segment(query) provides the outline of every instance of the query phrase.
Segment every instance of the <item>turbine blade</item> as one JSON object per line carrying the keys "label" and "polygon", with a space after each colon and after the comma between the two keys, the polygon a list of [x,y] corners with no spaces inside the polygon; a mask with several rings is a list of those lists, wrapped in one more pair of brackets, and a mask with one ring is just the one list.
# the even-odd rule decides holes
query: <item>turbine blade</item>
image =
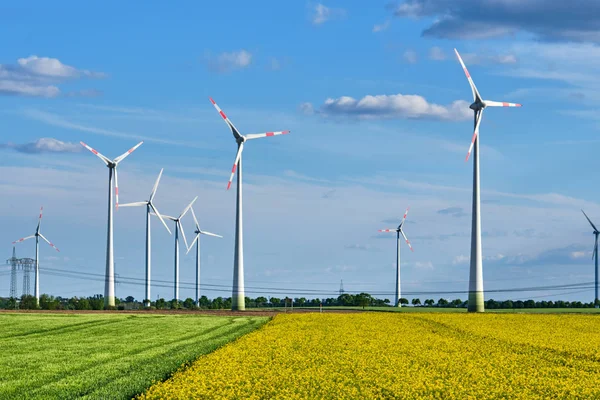
{"label": "turbine blade", "polygon": [[237,169],[237,166],[243,150],[244,145],[243,143],[239,144],[239,145],[235,160],[232,169],[231,175],[228,182],[227,189],[228,190],[230,189],[233,178]]}
{"label": "turbine blade", "polygon": [[196,200],[197,200],[198,196],[196,196],[191,202],[183,211],[180,215],[178,219],[184,218],[183,217],[190,209]]}
{"label": "turbine blade", "polygon": [[187,249],[186,255],[187,254],[188,254],[193,247],[196,242],[199,238],[199,234],[197,234],[194,239],[190,245]]}
{"label": "turbine blade", "polygon": [[581,210],[584,215],[588,221],[595,231],[599,231],[598,230],[589,218],[586,213],[582,210]]}
{"label": "turbine blade", "polygon": [[97,156],[107,165],[109,165],[111,162],[112,161],[91,147],[84,143],[85,142],[80,141],[80,144],[91,152]]}
{"label": "turbine blade", "polygon": [[266,132],[267,133],[253,134],[249,134],[245,135],[245,138],[249,140],[252,139],[256,139],[260,138],[287,134],[291,132],[287,129],[286,131]]}
{"label": "turbine blade", "polygon": [[471,87],[474,101],[480,100],[481,101],[482,100],[480,95],[475,84],[462,59],[459,53],[456,48],[454,50],[462,67]]}
{"label": "turbine blade", "polygon": [[115,199],[116,201],[115,206],[118,211],[119,205],[119,197],[118,178],[118,174],[116,166],[114,169],[115,179]]}
{"label": "turbine blade", "polygon": [[595,245],[592,256],[592,259],[593,261],[598,248],[598,235],[596,235],[595,240]]}
{"label": "turbine blade", "polygon": [[161,178],[164,168],[161,168],[160,172],[156,180],[151,193],[149,200],[151,203],[155,195]]}
{"label": "turbine blade", "polygon": [[40,233],[39,236],[45,241],[58,252],[60,252],[60,250],[51,242]]}
{"label": "turbine blade", "polygon": [[41,225],[43,210],[43,206],[41,206],[40,211],[36,232],[39,232]]}
{"label": "turbine blade", "polygon": [[229,127],[231,129],[232,133],[236,139],[238,139],[242,137],[242,136],[234,125],[231,121],[225,114],[213,99],[209,97],[210,100],[213,105],[219,113],[225,122]]}
{"label": "turbine blade", "polygon": [[191,210],[194,222],[195,222],[196,230],[200,230],[199,224],[194,211],[193,207],[192,206]]}
{"label": "turbine blade", "polygon": [[410,250],[414,252],[414,251],[410,242],[407,238],[403,231],[401,230],[400,232],[405,240],[410,249]]}
{"label": "turbine blade", "polygon": [[475,128],[474,132],[470,146],[466,157],[465,162],[467,162],[470,156],[474,146],[474,144],[477,139],[480,125],[482,117],[483,111],[484,110],[480,110],[478,114],[477,112],[475,117],[476,121]]}
{"label": "turbine blade", "polygon": [[141,206],[145,206],[149,203],[146,201],[142,202],[136,202],[121,204],[120,207],[134,207]]}
{"label": "turbine blade", "polygon": [[408,207],[405,212],[402,220],[400,224],[401,227],[404,223],[406,219],[408,212],[410,208],[411,207]]}
{"label": "turbine blade", "polygon": [[205,231],[200,231],[200,233],[204,235],[216,237],[221,238],[223,238],[223,236],[209,232]]}
{"label": "turbine blade", "polygon": [[[161,214],[161,216],[165,219],[167,219],[173,221],[178,221],[178,218],[172,216]],[[154,216],[159,216],[154,212],[150,212],[151,215]]]}
{"label": "turbine blade", "polygon": [[398,230],[396,229],[382,229],[378,230],[378,232],[395,232]]}
{"label": "turbine blade", "polygon": [[150,207],[153,209],[155,214],[160,220],[169,233],[170,234],[172,234],[166,223],[161,215],[156,208],[152,203],[150,203]]}
{"label": "turbine blade", "polygon": [[13,245],[35,237],[35,235],[30,235],[32,236],[28,236],[12,242]]}
{"label": "turbine blade", "polygon": [[521,107],[522,105],[517,103],[499,102],[495,101],[485,100],[484,102],[486,106],[497,107]]}
{"label": "turbine blade", "polygon": [[178,221],[176,222],[178,226],[182,236],[184,240],[184,243],[186,247],[187,249],[188,247],[187,241],[183,227],[180,220],[176,220]]}
{"label": "turbine blade", "polygon": [[117,164],[128,156],[140,146],[143,144],[143,140],[136,145],[130,149],[125,153],[119,156],[114,160],[115,164]]}

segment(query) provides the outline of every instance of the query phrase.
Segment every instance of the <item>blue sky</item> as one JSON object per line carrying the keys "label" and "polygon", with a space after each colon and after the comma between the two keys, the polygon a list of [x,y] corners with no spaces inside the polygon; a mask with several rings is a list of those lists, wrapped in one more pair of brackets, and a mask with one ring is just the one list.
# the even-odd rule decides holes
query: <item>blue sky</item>
{"label": "blue sky", "polygon": [[[7,38],[0,59],[0,240],[10,258],[12,240],[34,233],[39,206],[46,208],[42,232],[62,250],[56,254],[49,246],[41,246],[41,292],[66,296],[102,293],[104,282],[45,274],[44,268],[104,274],[107,172],[100,161],[78,146],[80,139],[112,159],[142,139],[146,142],[119,166],[121,203],[146,199],[161,167],[165,169],[155,202],[161,212],[176,216],[194,196],[199,196],[195,208],[204,229],[224,235],[223,239],[203,238],[203,283],[219,285],[203,292],[210,297],[230,295],[235,214],[235,190],[225,190],[236,147],[229,131],[207,99],[211,95],[243,133],[290,129],[292,134],[248,143],[244,156],[245,265],[248,295],[257,296],[260,287],[296,289],[321,289],[333,296],[343,278],[345,290],[381,293],[380,297],[392,297],[395,275],[395,238],[377,234],[377,229],[392,228],[407,206],[411,205],[406,232],[416,251],[402,250],[403,292],[467,290],[470,241],[472,162],[464,162],[472,132],[471,91],[452,49],[458,47],[484,99],[523,103],[522,109],[488,109],[481,127],[482,212],[485,289],[500,289],[593,281],[593,235],[579,208],[600,224],[599,190],[594,185],[599,122],[600,25],[593,17],[600,6],[583,2],[577,7],[532,0],[480,1],[475,9],[460,1],[409,0],[398,2],[261,2],[261,8],[247,2],[181,3],[176,8],[160,1],[140,4],[67,2],[58,7],[42,2],[0,6],[0,34]],[[144,277],[144,209],[120,209],[115,215],[115,271],[123,277]],[[172,281],[173,238],[155,221],[153,227],[153,277],[168,282]],[[592,301],[592,289],[577,293],[548,291],[488,294],[486,298],[565,298]],[[193,254],[181,258],[181,281],[190,284],[195,279]],[[117,296],[142,298],[143,285],[118,284]],[[8,266],[0,267],[0,296],[9,295]],[[33,256],[34,242],[17,245],[18,256]],[[154,287],[151,295],[171,298],[172,288]],[[191,218],[186,217],[187,237],[193,238]],[[194,295],[191,289],[182,288],[182,298]]]}

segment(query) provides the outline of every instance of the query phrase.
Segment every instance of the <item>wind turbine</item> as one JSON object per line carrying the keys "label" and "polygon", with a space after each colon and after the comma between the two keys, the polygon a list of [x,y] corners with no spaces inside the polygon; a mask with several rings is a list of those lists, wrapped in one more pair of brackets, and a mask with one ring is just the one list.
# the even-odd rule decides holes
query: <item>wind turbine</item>
{"label": "wind turbine", "polygon": [[212,98],[209,99],[230,129],[233,135],[238,147],[230,178],[226,189],[230,188],[234,174],[238,170],[237,181],[236,220],[236,232],[235,241],[234,264],[232,299],[232,310],[245,310],[244,276],[243,261],[243,229],[242,206],[242,154],[245,142],[249,140],[285,134],[289,133],[289,130],[263,133],[242,135],[215,102]]}
{"label": "wind turbine", "polygon": [[181,231],[187,250],[188,246],[184,230],[181,224],[181,220],[184,216],[189,210],[197,199],[198,197],[197,195],[186,207],[182,212],[177,218],[170,216],[165,215],[164,217],[171,220],[175,222],[175,246],[174,269],[174,299],[178,301],[179,299],[179,232]]}
{"label": "wind turbine", "polygon": [[145,296],[144,303],[145,307],[150,307],[151,285],[151,218],[150,218],[152,211],[160,220],[170,234],[171,232],[163,218],[156,208],[153,202],[163,171],[163,169],[161,169],[148,200],[147,201],[122,204],[121,207],[127,207],[146,206],[146,275]]}
{"label": "wind turbine", "polygon": [[405,212],[402,220],[398,227],[394,229],[387,229],[379,230],[379,232],[397,232],[397,257],[396,280],[396,286],[395,307],[401,307],[400,299],[401,295],[401,290],[400,267],[400,251],[401,243],[400,236],[402,235],[407,244],[411,251],[414,251],[411,244],[407,238],[402,228],[407,216],[410,206]]}
{"label": "wind turbine", "polygon": [[196,242],[196,284],[195,288],[196,294],[196,305],[199,306],[200,292],[200,234],[222,238],[222,236],[216,234],[201,230],[193,208],[191,208],[192,215],[195,223],[195,233],[196,235],[193,241],[188,248],[186,253],[187,255]]}
{"label": "wind turbine", "polygon": [[40,209],[38,224],[34,235],[22,238],[16,241],[12,242],[13,245],[35,237],[36,241],[35,260],[35,284],[34,295],[36,299],[36,305],[39,305],[39,295],[40,297],[39,288],[39,239],[40,237],[45,241],[58,252],[61,252],[55,245],[42,235],[40,231],[41,227],[41,223],[43,211],[43,205]]}
{"label": "wind turbine", "polygon": [[592,257],[595,262],[595,297],[594,304],[596,309],[600,307],[598,291],[599,290],[598,285],[598,278],[599,274],[598,265],[598,237],[600,234],[600,232],[585,213],[583,210],[581,210],[584,215],[594,230],[593,234],[595,235],[595,244]]}
{"label": "wind turbine", "polygon": [[119,205],[118,200],[118,181],[117,168],[118,164],[142,144],[142,141],[123,154],[112,160],[103,155],[83,142],[79,143],[94,154],[103,161],[109,170],[108,201],[108,216],[107,239],[106,264],[104,302],[106,307],[115,307],[115,290],[114,267],[113,231],[113,196],[112,189],[114,180],[116,206],[117,210]]}
{"label": "wind turbine", "polygon": [[468,312],[484,312],[484,302],[482,260],[481,229],[480,200],[480,179],[479,156],[479,129],[483,112],[486,107],[521,107],[521,104],[483,100],[478,91],[458,51],[454,49],[460,63],[469,82],[472,92],[474,101],[469,107],[474,111],[474,132],[472,139],[465,161],[468,161],[472,151],[474,160],[473,175],[472,229],[471,234],[471,246],[470,269],[469,289]]}

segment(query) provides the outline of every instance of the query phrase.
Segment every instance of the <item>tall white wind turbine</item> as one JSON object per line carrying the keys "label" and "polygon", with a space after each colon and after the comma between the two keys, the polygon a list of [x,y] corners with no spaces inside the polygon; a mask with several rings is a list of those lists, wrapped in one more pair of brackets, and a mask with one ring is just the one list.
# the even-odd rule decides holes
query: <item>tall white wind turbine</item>
{"label": "tall white wind turbine", "polygon": [[144,307],[150,307],[151,291],[151,217],[150,219],[151,213],[157,216],[170,234],[171,232],[161,215],[156,208],[153,202],[163,171],[163,169],[161,169],[148,200],[146,201],[122,204],[121,207],[127,207],[146,206],[146,271],[145,292]]}
{"label": "tall white wind turbine", "polygon": [[403,230],[403,225],[405,221],[410,207],[405,210],[405,212],[402,220],[398,227],[394,229],[383,229],[378,232],[397,232],[397,258],[396,281],[395,307],[401,307],[400,299],[401,297],[401,288],[400,265],[400,253],[401,241],[400,236],[402,236],[406,242],[411,251],[414,251],[411,244],[407,238]]}
{"label": "tall white wind turbine", "polygon": [[237,169],[237,188],[236,211],[236,229],[234,259],[234,266],[232,296],[232,310],[245,310],[244,274],[243,257],[243,229],[242,206],[242,154],[244,147],[244,143],[249,140],[279,135],[290,133],[290,130],[264,133],[242,135],[215,102],[212,98],[209,99],[230,129],[238,146],[237,152],[227,187],[229,190],[234,175]]}
{"label": "tall white wind turbine", "polygon": [[192,215],[195,223],[195,232],[196,236],[188,248],[186,255],[193,247],[196,242],[196,283],[195,287],[196,301],[196,305],[199,306],[200,294],[200,235],[204,235],[217,237],[222,238],[222,236],[206,231],[201,230],[193,208],[191,208]]}
{"label": "tall white wind turbine", "polygon": [[196,196],[186,207],[179,216],[180,217],[175,217],[164,215],[164,217],[171,220],[175,222],[175,245],[174,268],[174,299],[179,301],[179,231],[182,234],[186,248],[188,250],[188,246],[184,230],[181,224],[181,220],[190,209],[199,196]]}
{"label": "tall white wind turbine", "polygon": [[60,251],[56,246],[40,233],[41,227],[41,223],[43,211],[43,205],[40,209],[40,212],[37,226],[34,235],[22,238],[16,241],[12,242],[12,244],[16,244],[35,237],[36,241],[35,258],[35,284],[34,295],[36,299],[36,304],[39,305],[39,299],[40,295],[39,290],[39,239],[40,237],[45,241],[58,252]]}
{"label": "tall white wind turbine", "polygon": [[479,129],[484,109],[487,107],[521,107],[521,104],[484,100],[481,97],[458,51],[454,49],[470,85],[472,91],[474,102],[469,106],[474,112],[474,132],[472,139],[465,161],[467,161],[472,151],[474,160],[473,177],[472,225],[470,267],[468,310],[470,312],[484,312],[484,298],[482,262],[481,226],[480,203],[480,179],[479,156]]}
{"label": "tall white wind turbine", "polygon": [[116,208],[119,206],[118,199],[118,184],[117,165],[123,160],[143,143],[142,141],[130,149],[125,153],[112,160],[103,155],[83,142],[79,143],[102,160],[109,170],[108,195],[108,216],[107,239],[106,262],[105,283],[104,302],[106,307],[115,307],[115,291],[114,268],[113,228],[113,194],[112,189],[114,181],[115,192]]}
{"label": "tall white wind turbine", "polygon": [[592,256],[595,262],[595,293],[594,304],[595,308],[600,308],[599,297],[599,284],[598,280],[599,276],[598,261],[598,239],[600,232],[585,213],[583,210],[581,210],[584,215],[594,230],[593,234],[595,235],[595,244]]}

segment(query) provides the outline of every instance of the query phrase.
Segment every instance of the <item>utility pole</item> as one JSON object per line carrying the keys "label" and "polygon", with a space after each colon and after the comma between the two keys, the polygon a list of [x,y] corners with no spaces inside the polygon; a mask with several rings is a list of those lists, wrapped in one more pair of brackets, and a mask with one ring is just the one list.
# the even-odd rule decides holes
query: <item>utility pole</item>
{"label": "utility pole", "polygon": [[17,295],[17,266],[18,260],[16,257],[16,249],[13,245],[13,253],[12,258],[11,258],[7,260],[7,264],[11,264],[11,277],[9,297],[14,298],[16,299]]}
{"label": "utility pole", "polygon": [[344,292],[343,280],[341,280],[340,283],[340,287],[339,291],[340,297],[343,293],[344,295],[345,290]]}

